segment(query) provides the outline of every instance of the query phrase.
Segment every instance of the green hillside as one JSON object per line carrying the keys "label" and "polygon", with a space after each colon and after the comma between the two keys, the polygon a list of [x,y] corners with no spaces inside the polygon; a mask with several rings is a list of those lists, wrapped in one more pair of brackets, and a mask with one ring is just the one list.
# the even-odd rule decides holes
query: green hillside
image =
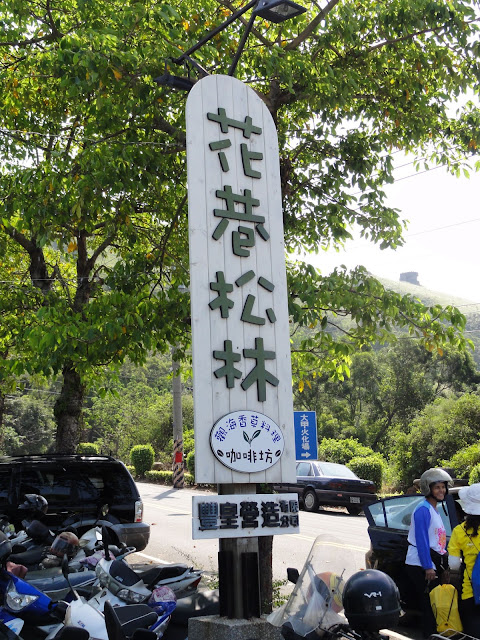
{"label": "green hillside", "polygon": [[476,363],[480,368],[480,302],[469,300],[451,295],[430,290],[424,287],[403,282],[389,280],[375,276],[384,286],[394,291],[404,295],[409,294],[418,298],[425,304],[432,306],[436,304],[443,306],[452,305],[457,307],[466,316],[467,320],[465,331],[467,337],[472,340],[475,345],[475,350],[473,354]]}

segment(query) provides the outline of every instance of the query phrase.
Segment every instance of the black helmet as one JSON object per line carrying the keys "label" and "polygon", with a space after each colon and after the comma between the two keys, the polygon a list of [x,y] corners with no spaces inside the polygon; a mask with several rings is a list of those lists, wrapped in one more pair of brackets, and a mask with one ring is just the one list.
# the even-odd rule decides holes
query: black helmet
{"label": "black helmet", "polygon": [[392,579],[386,574],[378,570],[369,569],[353,574],[346,583],[343,592],[343,602],[345,614],[351,627],[355,630],[377,631],[386,628],[390,628],[398,623],[400,612],[400,598],[398,588]]}
{"label": "black helmet", "polygon": [[20,505],[19,505],[18,509],[31,511],[33,514],[37,513],[42,514],[46,514],[48,509],[48,503],[46,499],[42,496],[38,494],[25,494],[25,501]]}
{"label": "black helmet", "polygon": [[8,558],[12,551],[12,546],[10,541],[3,532],[0,531],[0,562],[2,562]]}

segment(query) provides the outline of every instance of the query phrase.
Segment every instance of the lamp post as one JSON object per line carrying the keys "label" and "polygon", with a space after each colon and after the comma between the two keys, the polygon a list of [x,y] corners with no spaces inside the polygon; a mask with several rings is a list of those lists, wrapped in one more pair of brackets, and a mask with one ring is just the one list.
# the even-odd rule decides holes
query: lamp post
{"label": "lamp post", "polygon": [[[201,38],[201,40],[179,56],[171,60],[175,64],[190,63],[203,75],[208,75],[207,71],[191,58],[191,55],[202,47],[219,33],[225,29],[249,10],[255,7],[240,41],[232,61],[227,75],[234,76],[237,65],[253,26],[254,20],[258,16],[277,24],[295,17],[303,13],[307,10],[291,0],[251,0],[246,5],[228,17],[225,21]],[[196,82],[190,78],[171,75],[166,70],[163,75],[154,79],[156,83],[176,89],[189,91]]]}

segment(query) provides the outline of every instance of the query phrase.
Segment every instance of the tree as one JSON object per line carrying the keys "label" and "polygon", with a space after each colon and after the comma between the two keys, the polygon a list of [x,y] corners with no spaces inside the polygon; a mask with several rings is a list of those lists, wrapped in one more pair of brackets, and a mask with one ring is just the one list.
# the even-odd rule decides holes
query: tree
{"label": "tree", "polygon": [[295,392],[295,406],[300,409],[307,408],[318,411],[317,419],[320,436],[346,438],[350,436],[358,438],[362,442],[386,454],[394,447],[398,433],[408,432],[411,421],[418,413],[437,398],[476,389],[480,373],[476,370],[471,354],[451,347],[446,348],[441,354],[428,352],[417,342],[400,335],[396,344],[356,353],[352,357],[350,378],[341,381],[329,380],[324,376],[317,376],[303,385],[302,392],[297,388]]}
{"label": "tree", "polygon": [[[55,406],[57,451],[73,451],[81,433],[83,403],[88,386],[100,383],[105,367],[117,368],[127,355],[134,363],[143,362],[147,351],[181,344],[188,331],[188,302],[177,290],[189,281],[185,261],[187,255],[184,96],[157,86],[153,79],[164,71],[165,60],[176,56],[238,7],[228,0],[174,0],[170,3],[68,0],[4,0],[1,7],[0,74],[4,98],[0,106],[2,167],[0,172],[1,234],[12,242],[25,263],[17,282],[28,274],[37,302],[30,324],[22,331],[2,368],[5,377],[27,372],[62,376],[62,390]],[[355,4],[330,0],[322,10],[313,1],[304,16],[279,26],[258,19],[241,61],[241,77],[252,85],[266,103],[278,127],[287,250],[317,250],[342,243],[350,234],[349,225],[359,224],[363,235],[385,248],[399,246],[404,225],[397,212],[386,206],[383,185],[392,181],[393,154],[399,149],[421,152],[424,157],[459,170],[466,155],[476,153],[479,117],[469,102],[456,117],[450,114],[448,101],[477,86],[479,75],[475,44],[476,20],[473,1],[395,0],[384,4],[367,0]],[[404,325],[430,349],[440,348],[445,341],[463,346],[463,316],[454,308],[425,307],[412,298],[390,293],[362,269],[321,274],[303,263],[289,266],[290,310],[294,322],[315,327],[312,337],[300,345],[301,371],[321,370],[340,378],[346,375],[352,350],[375,340],[388,340],[393,322]],[[197,53],[196,60],[212,73],[225,72],[243,25],[238,20]],[[324,331],[328,325],[337,326],[342,314],[353,318],[354,328],[337,336]]]}
{"label": "tree", "polygon": [[46,453],[54,441],[54,422],[52,409],[40,399],[31,396],[20,396],[9,403],[10,407],[9,412],[5,420],[4,428],[7,435],[4,450],[8,455],[17,454]]}
{"label": "tree", "polygon": [[404,487],[408,486],[427,468],[438,466],[442,461],[450,459],[459,451],[478,442],[478,434],[480,422],[480,397],[475,394],[465,394],[458,398],[453,397],[437,399],[433,404],[427,406],[411,424],[409,432],[398,437],[393,450],[393,459],[396,463],[400,479]]}

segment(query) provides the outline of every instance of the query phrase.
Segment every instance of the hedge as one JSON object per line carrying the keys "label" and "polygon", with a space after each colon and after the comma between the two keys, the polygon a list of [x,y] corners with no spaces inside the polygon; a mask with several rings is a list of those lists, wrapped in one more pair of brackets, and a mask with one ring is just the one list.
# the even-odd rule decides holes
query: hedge
{"label": "hedge", "polygon": [[193,475],[194,475],[195,471],[195,451],[193,450],[188,453],[188,454],[185,461],[186,463],[186,467],[189,473]]}
{"label": "hedge", "polygon": [[130,452],[131,461],[135,469],[135,474],[139,476],[144,476],[146,472],[150,470],[153,464],[155,455],[153,447],[149,444],[147,445],[137,445],[132,448]]}
{"label": "hedge", "polygon": [[347,465],[359,478],[373,481],[376,485],[377,491],[381,489],[382,485],[383,474],[385,463],[380,455],[373,455],[369,456],[359,456],[351,459],[347,464]]}
{"label": "hedge", "polygon": [[[145,473],[145,477],[149,482],[156,483],[160,484],[173,485],[173,471],[158,471],[150,470]],[[193,475],[189,473],[184,473],[184,481],[185,485],[189,486],[193,486],[195,484]]]}

